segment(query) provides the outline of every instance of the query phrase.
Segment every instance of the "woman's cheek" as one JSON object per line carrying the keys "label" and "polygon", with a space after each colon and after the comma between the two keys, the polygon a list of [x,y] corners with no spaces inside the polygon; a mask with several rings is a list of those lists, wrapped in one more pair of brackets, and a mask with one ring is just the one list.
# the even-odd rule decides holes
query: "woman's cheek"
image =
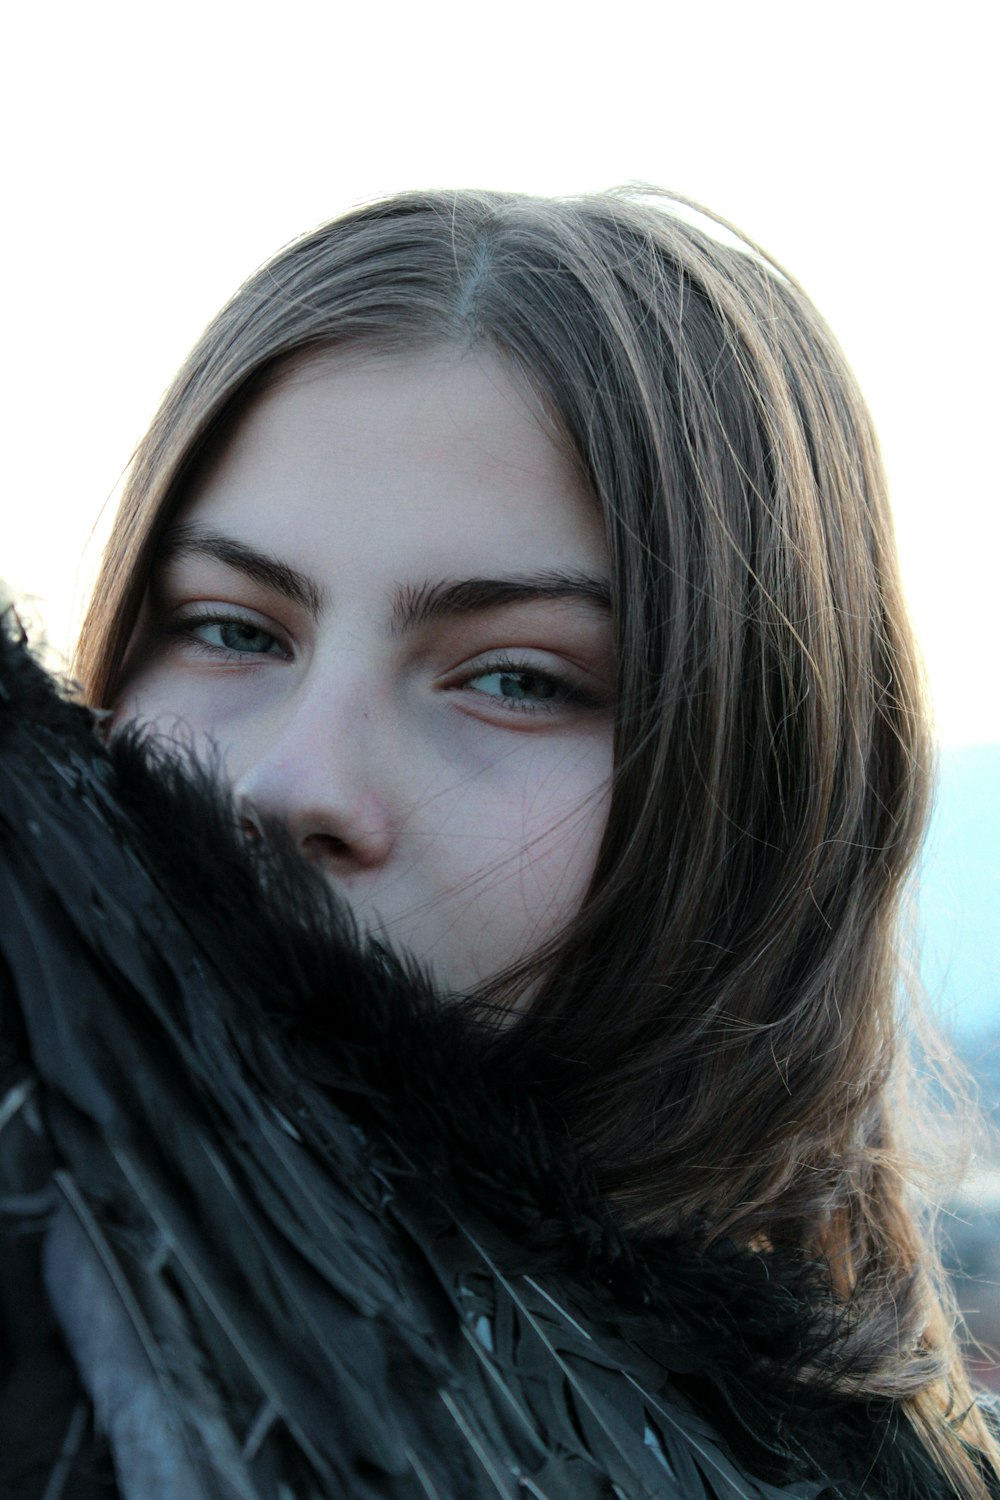
{"label": "woman's cheek", "polygon": [[246,731],[262,708],[259,692],[248,693],[246,682],[233,675],[179,671],[167,662],[141,672],[131,682],[115,709],[113,719],[115,730],[132,721],[140,721],[151,732],[189,744],[207,736],[234,739]]}
{"label": "woman's cheek", "polygon": [[554,755],[554,746],[539,747],[527,758],[519,776],[511,776],[512,763],[497,767],[448,819],[448,827],[460,836],[441,845],[444,856],[451,849],[457,856],[447,884],[458,901],[474,895],[481,947],[487,940],[497,946],[488,963],[484,952],[479,966],[488,969],[525,954],[557,934],[579,909],[590,884],[607,821],[610,798],[610,751],[597,744],[567,754],[565,745]]}

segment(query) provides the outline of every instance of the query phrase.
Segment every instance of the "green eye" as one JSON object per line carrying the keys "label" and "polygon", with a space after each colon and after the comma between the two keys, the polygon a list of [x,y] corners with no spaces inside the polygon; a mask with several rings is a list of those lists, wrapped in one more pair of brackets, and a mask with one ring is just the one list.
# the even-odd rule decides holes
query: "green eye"
{"label": "green eye", "polygon": [[475,685],[477,690],[489,696],[522,701],[549,701],[569,694],[555,680],[542,674],[526,670],[505,670],[486,673],[470,680],[470,685]]}
{"label": "green eye", "polygon": [[[229,619],[203,622],[193,627],[197,639],[201,639],[204,644],[239,653],[254,654],[267,654],[278,644],[272,635],[261,628],[244,621]],[[216,640],[211,638],[214,633]]]}
{"label": "green eye", "polygon": [[463,688],[511,712],[526,714],[554,713],[564,709],[600,708],[603,704],[573,679],[507,658],[484,662],[478,671],[471,672],[461,684]]}
{"label": "green eye", "polygon": [[185,641],[202,654],[233,657],[269,656],[278,655],[284,658],[289,654],[274,634],[256,623],[238,616],[189,615],[170,620],[162,629],[166,636]]}

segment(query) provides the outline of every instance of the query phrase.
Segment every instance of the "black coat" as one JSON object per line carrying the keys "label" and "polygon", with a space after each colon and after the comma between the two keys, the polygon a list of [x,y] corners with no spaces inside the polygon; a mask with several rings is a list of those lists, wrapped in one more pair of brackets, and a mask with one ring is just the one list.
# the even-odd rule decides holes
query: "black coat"
{"label": "black coat", "polygon": [[487,1040],[386,955],[361,945],[319,881],[287,850],[241,846],[230,809],[203,776],[157,760],[125,736],[106,754],[85,711],[65,702],[8,633],[0,654],[0,1495],[49,1500],[237,1500],[485,1500],[501,1496],[559,1500],[734,1500],[738,1497],[924,1497],[948,1493],[892,1403],[843,1398],[796,1377],[820,1349],[836,1369],[837,1319],[815,1271],[719,1244],[704,1253],[692,1235],[646,1238],[621,1232],[531,1081],[491,1073]]}

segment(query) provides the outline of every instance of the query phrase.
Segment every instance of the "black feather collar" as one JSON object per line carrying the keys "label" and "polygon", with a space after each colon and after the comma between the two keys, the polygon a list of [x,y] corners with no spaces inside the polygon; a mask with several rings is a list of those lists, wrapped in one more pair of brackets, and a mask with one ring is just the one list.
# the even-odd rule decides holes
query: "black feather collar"
{"label": "black feather collar", "polygon": [[[837,1356],[849,1311],[827,1295],[822,1269],[717,1243],[704,1250],[699,1225],[659,1238],[623,1231],[546,1104],[530,1069],[513,1080],[494,1066],[490,1035],[470,1026],[460,1007],[440,1005],[419,973],[357,939],[345,914],[281,838],[248,850],[238,836],[232,807],[205,773],[125,734],[106,753],[88,713],[61,697],[19,644],[4,635],[0,647],[0,748],[7,789],[0,812],[3,840],[25,839],[17,900],[63,913],[54,922],[91,990],[62,1015],[67,985],[54,984],[51,1005],[25,1012],[26,1050],[41,1077],[58,1146],[92,1200],[124,1221],[107,1242],[119,1257],[133,1211],[111,1161],[129,1178],[140,1240],[143,1210],[203,1256],[202,1295],[215,1274],[203,1224],[184,1220],[184,1203],[210,1203],[189,1159],[193,1140],[226,1154],[226,1180],[257,1171],[254,1140],[277,1127],[339,1176],[346,1246],[381,1217],[391,1222],[401,1264],[420,1283],[416,1314],[399,1307],[397,1337],[423,1374],[459,1357],[437,1309],[442,1287],[463,1318],[492,1318],[518,1278],[551,1300],[554,1291],[586,1347],[596,1336],[667,1383],[688,1411],[714,1422],[760,1488],[717,1488],[718,1495],[765,1494],[767,1483],[801,1485],[796,1495],[931,1496],[943,1488],[893,1404],[853,1401],[845,1394],[863,1373]],[[232,1202],[248,1202],[247,1230],[266,1238],[281,1221],[272,1199],[278,1179],[261,1169],[232,1188]],[[269,1247],[259,1270],[246,1269],[245,1321],[268,1347],[261,1289],[284,1253]],[[387,1306],[384,1282],[363,1290],[384,1252],[375,1241],[359,1257],[350,1299]],[[164,1284],[129,1266],[134,1293],[155,1325]],[[31,954],[7,933],[9,973],[30,972]],[[288,1201],[297,1225],[308,1222],[310,1194],[300,1183]],[[232,1378],[231,1404],[242,1398],[245,1358]],[[303,1333],[301,1371],[318,1358]],[[820,1366],[831,1372],[827,1382],[801,1378]],[[299,1436],[310,1464],[320,1459]]]}

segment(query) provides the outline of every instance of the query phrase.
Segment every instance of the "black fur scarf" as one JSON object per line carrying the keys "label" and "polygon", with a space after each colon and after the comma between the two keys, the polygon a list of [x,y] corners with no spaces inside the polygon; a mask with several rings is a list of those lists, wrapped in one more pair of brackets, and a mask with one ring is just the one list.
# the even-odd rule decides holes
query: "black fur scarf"
{"label": "black fur scarf", "polygon": [[88,712],[65,701],[8,627],[0,654],[0,1495],[60,1500],[482,1500],[498,1496],[561,1500],[741,1500],[935,1496],[950,1493],[892,1403],[850,1400],[797,1378],[820,1350],[832,1370],[839,1324],[815,1272],[721,1245],[702,1252],[692,1234],[653,1239],[622,1233],[545,1104],[539,1077],[498,1067],[489,1038],[386,953],[360,943],[327,890],[280,842],[247,850],[234,831],[233,811],[204,774],[161,757],[126,735],[105,753]]}

